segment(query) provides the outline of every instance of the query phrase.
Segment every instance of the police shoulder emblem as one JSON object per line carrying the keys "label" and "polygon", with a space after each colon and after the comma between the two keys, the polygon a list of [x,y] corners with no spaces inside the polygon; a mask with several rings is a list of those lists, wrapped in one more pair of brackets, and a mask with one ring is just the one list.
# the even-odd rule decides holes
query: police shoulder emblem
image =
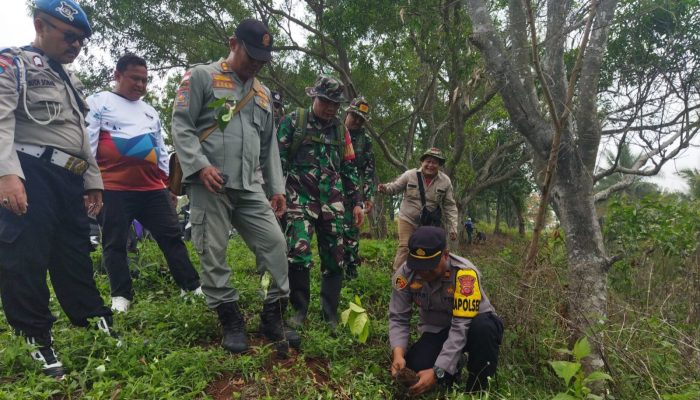
{"label": "police shoulder emblem", "polygon": [[78,10],[77,10],[70,5],[65,2],[66,1],[61,1],[60,5],[54,9],[58,12],[63,16],[72,22],[73,20],[74,22],[74,15],[78,14]]}
{"label": "police shoulder emblem", "polygon": [[403,276],[399,275],[401,276],[397,276],[394,282],[394,287],[395,285],[396,289],[401,290],[405,289],[407,287],[408,283],[407,279]]}
{"label": "police shoulder emblem", "polygon": [[472,318],[478,315],[479,308],[482,298],[477,274],[475,270],[469,269],[461,269],[456,273],[455,281],[453,315],[457,317]]}

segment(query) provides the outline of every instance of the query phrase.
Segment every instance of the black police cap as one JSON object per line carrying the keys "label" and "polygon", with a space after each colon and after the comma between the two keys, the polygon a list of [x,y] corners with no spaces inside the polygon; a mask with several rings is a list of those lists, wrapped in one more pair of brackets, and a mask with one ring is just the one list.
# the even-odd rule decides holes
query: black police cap
{"label": "black police cap", "polygon": [[273,40],[268,30],[267,26],[260,21],[255,19],[244,19],[238,26],[235,31],[235,37],[242,42],[246,51],[250,57],[256,60],[268,62],[272,58],[271,53]]}
{"label": "black police cap", "polygon": [[407,266],[413,270],[431,270],[437,267],[439,263],[444,250],[446,249],[446,234],[445,230],[439,227],[427,226],[421,226],[411,236],[408,243],[409,253],[407,260]]}

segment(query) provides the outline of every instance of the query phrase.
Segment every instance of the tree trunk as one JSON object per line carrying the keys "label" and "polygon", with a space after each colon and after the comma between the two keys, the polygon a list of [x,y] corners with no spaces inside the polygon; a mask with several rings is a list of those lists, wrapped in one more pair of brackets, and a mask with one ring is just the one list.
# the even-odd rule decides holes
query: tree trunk
{"label": "tree trunk", "polygon": [[555,202],[558,217],[565,232],[569,273],[567,299],[569,314],[566,318],[571,321],[572,339],[585,335],[589,337],[592,347],[591,356],[585,359],[583,365],[588,372],[603,367],[602,348],[595,344],[600,343],[596,338],[600,326],[598,321],[603,321],[607,315],[607,258],[605,253],[602,234],[596,217],[593,194],[593,183],[591,177],[580,164],[580,160],[572,154],[571,156],[562,154],[559,160],[556,179],[552,188],[552,201]]}
{"label": "tree trunk", "polygon": [[516,215],[518,228],[518,232],[520,236],[524,236],[525,232],[525,221],[522,208],[516,196],[512,195],[510,196],[513,208]]}

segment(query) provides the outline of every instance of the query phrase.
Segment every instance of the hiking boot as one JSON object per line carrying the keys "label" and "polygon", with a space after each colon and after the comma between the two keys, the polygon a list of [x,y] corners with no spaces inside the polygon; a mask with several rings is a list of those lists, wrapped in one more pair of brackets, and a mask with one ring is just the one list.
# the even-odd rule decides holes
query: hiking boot
{"label": "hiking boot", "polygon": [[234,353],[241,353],[245,352],[249,349],[245,329],[245,322],[236,301],[221,304],[216,308],[223,331],[222,347],[228,351]]}
{"label": "hiking boot", "polygon": [[42,373],[58,380],[62,380],[66,373],[61,362],[59,361],[55,352],[52,346],[53,340],[50,334],[48,334],[43,337],[36,336],[32,337],[28,336],[25,337],[26,343],[33,348],[31,355],[33,359],[43,363],[42,368]]}
{"label": "hiking boot", "polygon": [[130,307],[131,301],[128,299],[124,297],[120,296],[116,296],[111,298],[112,303],[111,308],[114,311],[120,313],[126,313]]}
{"label": "hiking boot", "polygon": [[279,299],[272,303],[267,303],[263,305],[263,311],[261,315],[261,331],[268,340],[279,342],[286,341],[292,348],[299,349],[301,345],[301,338],[295,330],[283,322],[283,316],[287,308],[288,299]]}
{"label": "hiking boot", "polygon": [[284,334],[290,346],[296,350],[300,350],[301,346],[301,337],[297,331],[286,323],[284,325]]}

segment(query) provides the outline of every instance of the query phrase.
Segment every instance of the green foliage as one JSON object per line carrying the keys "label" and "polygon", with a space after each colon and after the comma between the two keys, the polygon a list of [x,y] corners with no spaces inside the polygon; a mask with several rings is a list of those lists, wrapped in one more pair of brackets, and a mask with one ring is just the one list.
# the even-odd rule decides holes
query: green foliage
{"label": "green foliage", "polygon": [[592,394],[588,385],[595,382],[611,380],[612,377],[601,371],[593,371],[589,374],[585,374],[582,364],[582,360],[592,352],[587,337],[583,337],[575,343],[571,352],[564,349],[562,351],[573,356],[574,361],[551,361],[549,362],[558,377],[562,379],[566,388],[566,392],[560,392],[552,398],[556,400],[600,399],[603,397]]}
{"label": "green foliage", "polygon": [[633,255],[646,251],[661,251],[664,256],[687,257],[695,251],[697,232],[700,226],[700,208],[694,203],[670,196],[659,196],[647,196],[640,201],[631,201],[627,199],[616,200],[609,204],[605,233],[612,250],[619,250],[628,255]]}
{"label": "green foliage", "polygon": [[348,326],[350,333],[357,339],[360,344],[364,344],[367,340],[369,336],[370,320],[366,310],[362,308],[359,296],[355,296],[355,300],[350,302],[349,303],[349,308],[341,313],[341,317],[342,325]]}

